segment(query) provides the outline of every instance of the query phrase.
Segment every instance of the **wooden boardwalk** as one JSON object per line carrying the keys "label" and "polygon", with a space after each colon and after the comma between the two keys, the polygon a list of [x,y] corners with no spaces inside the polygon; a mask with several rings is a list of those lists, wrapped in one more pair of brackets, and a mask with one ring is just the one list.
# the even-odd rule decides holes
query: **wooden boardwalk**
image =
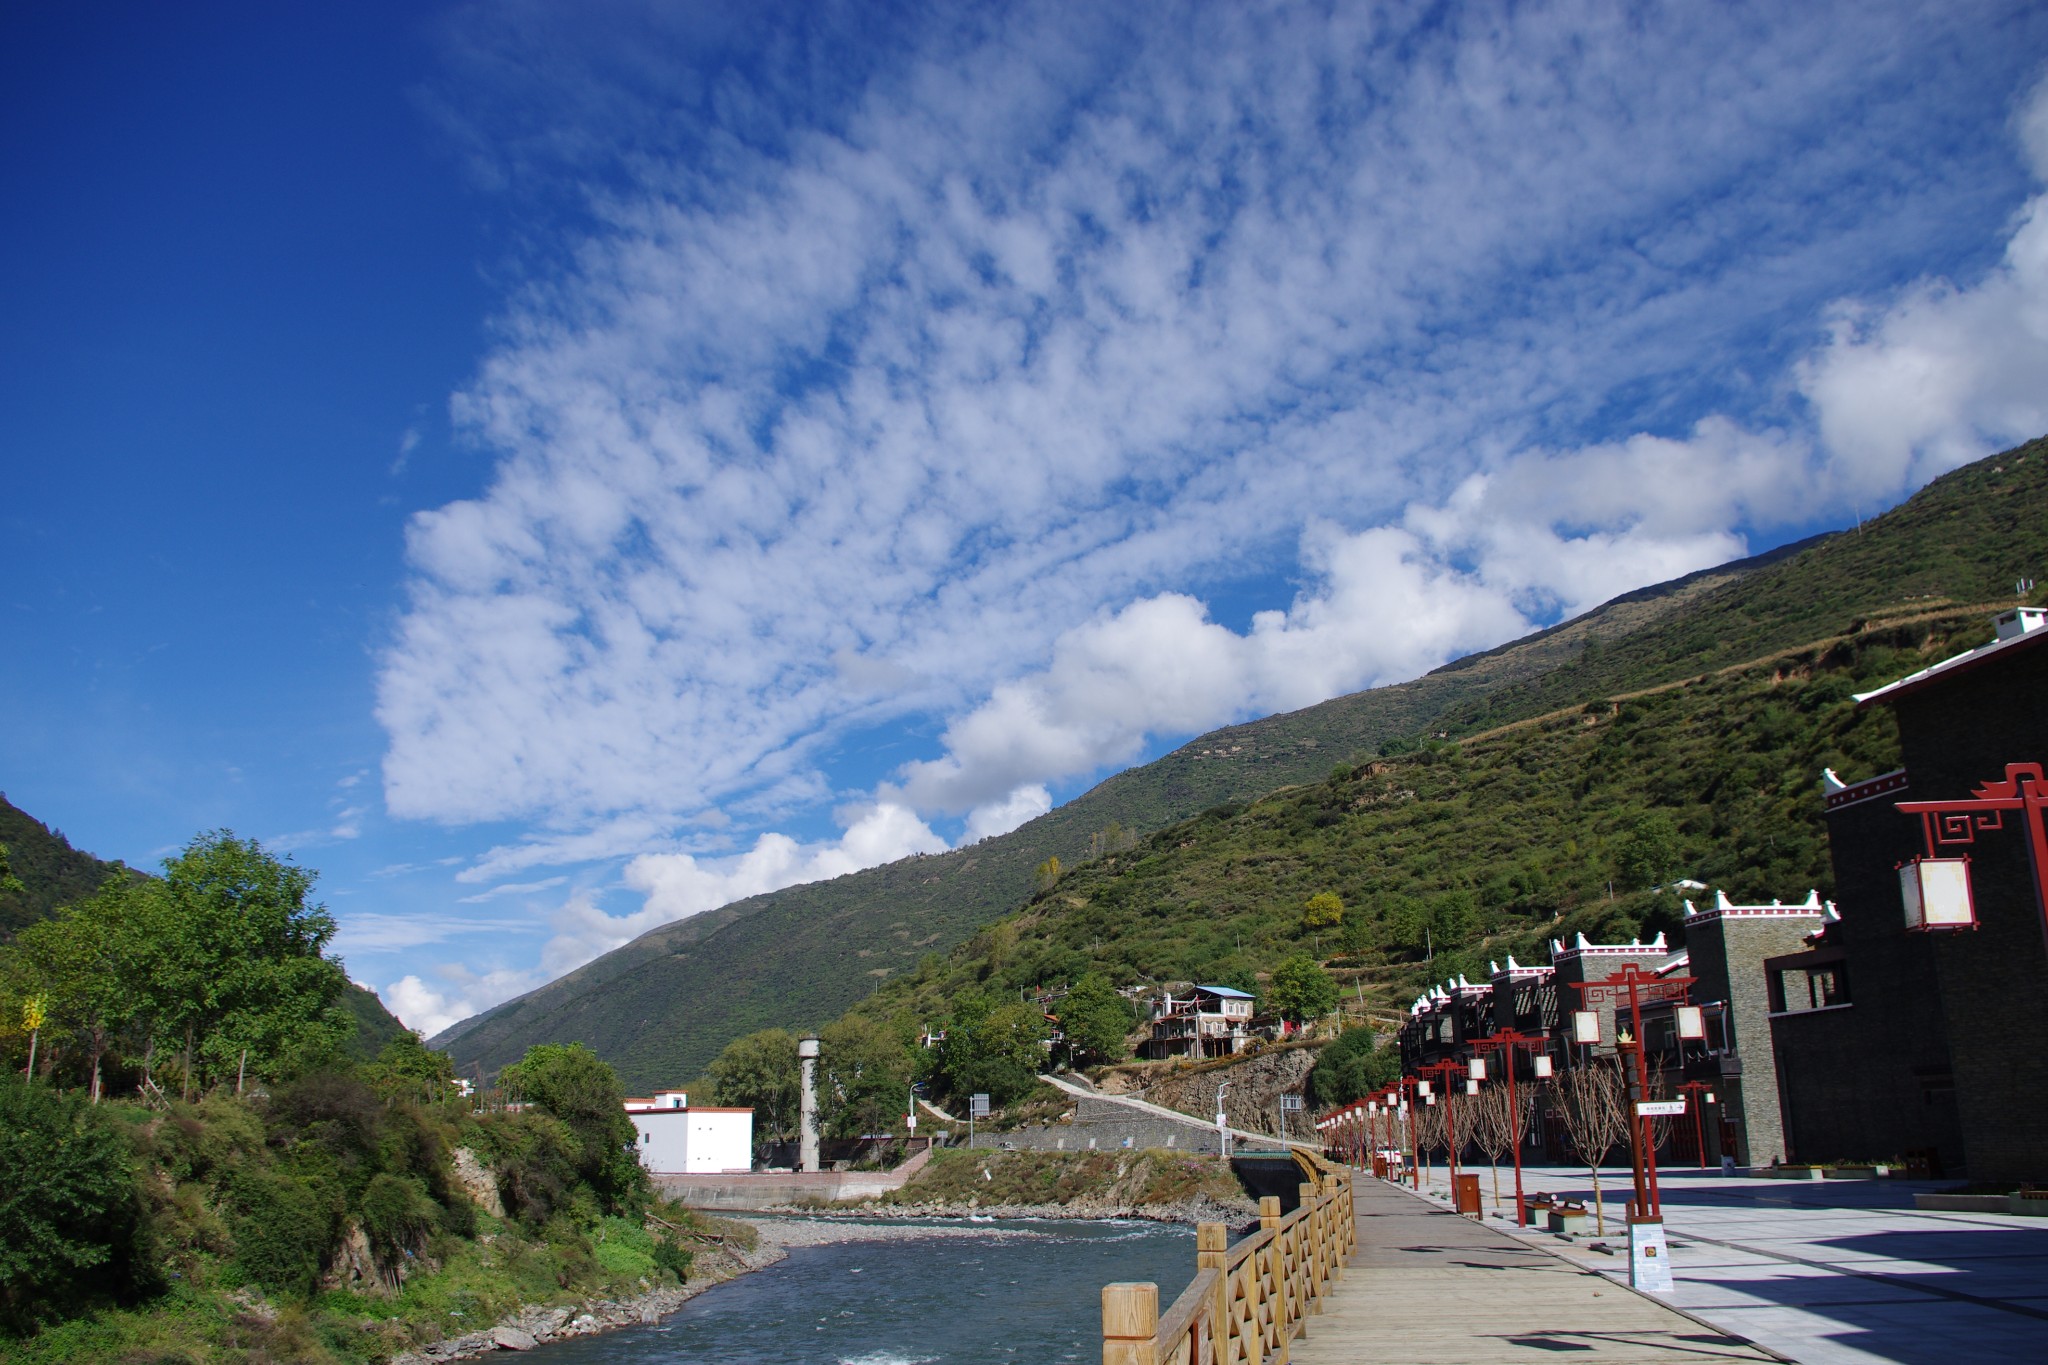
{"label": "wooden boardwalk", "polygon": [[1431,1365],[1566,1360],[1654,1362],[1762,1361],[1778,1358],[1497,1230],[1368,1176],[1354,1182],[1358,1242],[1343,1274],[1288,1351],[1292,1365],[1427,1364]]}

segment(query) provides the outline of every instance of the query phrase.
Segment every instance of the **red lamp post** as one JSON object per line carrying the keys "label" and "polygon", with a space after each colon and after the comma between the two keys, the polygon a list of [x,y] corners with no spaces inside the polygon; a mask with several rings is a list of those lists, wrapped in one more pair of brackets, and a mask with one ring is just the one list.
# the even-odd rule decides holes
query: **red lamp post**
{"label": "red lamp post", "polygon": [[1657,976],[1630,963],[1603,981],[1570,983],[1582,993],[1582,1003],[1590,1009],[1611,1001],[1618,1009],[1623,998],[1627,1000],[1632,1028],[1630,1041],[1625,1044],[1617,1038],[1617,1045],[1632,1048],[1635,1074],[1634,1093],[1630,1107],[1634,1186],[1634,1198],[1630,1207],[1630,1221],[1652,1222],[1662,1219],[1657,1187],[1651,1117],[1640,1108],[1648,1098],[1649,1087],[1641,1017],[1641,1004],[1665,1000],[1682,1001],[1696,978],[1688,976]]}
{"label": "red lamp post", "polygon": [[1407,1112],[1409,1132],[1410,1176],[1412,1186],[1419,1192],[1420,1184],[1420,1155],[1416,1129],[1416,1117],[1414,1103],[1419,1096],[1420,1082],[1414,1077],[1403,1076],[1394,1083],[1393,1089],[1400,1105]]}
{"label": "red lamp post", "polygon": [[1450,1078],[1465,1076],[1467,1064],[1453,1059],[1419,1067],[1418,1071],[1435,1077],[1442,1091],[1446,1132],[1447,1168],[1454,1200],[1457,1187],[1458,1161],[1458,1146],[1455,1129],[1454,1108],[1451,1102]]}
{"label": "red lamp post", "polygon": [[1520,1118],[1516,1089],[1516,1060],[1518,1052],[1525,1049],[1540,1056],[1537,1066],[1539,1077],[1548,1072],[1548,1039],[1541,1035],[1529,1035],[1513,1029],[1506,1029],[1484,1038],[1471,1039],[1475,1047],[1495,1049],[1501,1053],[1507,1080],[1510,1110],[1513,1115],[1515,1200],[1518,1226],[1527,1226],[1527,1219],[1522,1176]]}
{"label": "red lamp post", "polygon": [[1708,1169],[1703,1133],[1703,1112],[1705,1104],[1714,1102],[1715,1098],[1710,1083],[1699,1081],[1682,1082],[1677,1088],[1686,1093],[1695,1119],[1696,1140],[1700,1169]]}

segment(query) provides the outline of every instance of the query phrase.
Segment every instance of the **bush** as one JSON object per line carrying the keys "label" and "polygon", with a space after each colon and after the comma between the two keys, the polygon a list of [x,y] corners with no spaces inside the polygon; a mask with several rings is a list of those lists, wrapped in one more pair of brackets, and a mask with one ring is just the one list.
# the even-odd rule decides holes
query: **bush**
{"label": "bush", "polygon": [[0,1082],[0,1327],[20,1333],[84,1307],[99,1295],[126,1297],[144,1287],[148,1258],[141,1253],[145,1233],[128,1148],[119,1134],[75,1098],[10,1078]]}
{"label": "bush", "polygon": [[685,1283],[693,1261],[693,1252],[672,1235],[664,1235],[655,1245],[652,1255],[655,1267],[674,1276],[678,1284]]}
{"label": "bush", "polygon": [[392,1265],[407,1251],[419,1249],[440,1224],[440,1208],[417,1178],[380,1173],[369,1182],[359,1203],[361,1224],[375,1254],[383,1265]]}
{"label": "bush", "polygon": [[299,1175],[276,1170],[246,1169],[237,1173],[230,1190],[236,1210],[230,1221],[235,1248],[234,1261],[246,1279],[280,1296],[306,1297],[313,1291],[323,1264],[338,1241],[344,1205],[339,1188],[331,1181],[316,1175]]}

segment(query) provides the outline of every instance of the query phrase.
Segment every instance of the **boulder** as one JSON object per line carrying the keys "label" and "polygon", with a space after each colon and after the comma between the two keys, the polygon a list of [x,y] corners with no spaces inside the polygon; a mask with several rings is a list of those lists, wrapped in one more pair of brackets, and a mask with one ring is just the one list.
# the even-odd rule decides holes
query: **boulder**
{"label": "boulder", "polygon": [[494,1345],[501,1350],[523,1351],[535,1349],[539,1343],[532,1334],[514,1327],[500,1326],[493,1329],[491,1335]]}

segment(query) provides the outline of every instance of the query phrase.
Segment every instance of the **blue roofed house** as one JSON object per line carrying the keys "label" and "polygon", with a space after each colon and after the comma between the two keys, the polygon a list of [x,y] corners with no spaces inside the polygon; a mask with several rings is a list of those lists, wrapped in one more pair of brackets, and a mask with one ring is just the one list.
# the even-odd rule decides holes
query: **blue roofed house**
{"label": "blue roofed house", "polygon": [[1221,985],[1196,985],[1185,995],[1176,995],[1170,990],[1154,1000],[1150,1024],[1150,1034],[1138,1049],[1139,1055],[1147,1059],[1220,1057],[1242,1052],[1250,1038],[1255,999],[1250,993]]}

